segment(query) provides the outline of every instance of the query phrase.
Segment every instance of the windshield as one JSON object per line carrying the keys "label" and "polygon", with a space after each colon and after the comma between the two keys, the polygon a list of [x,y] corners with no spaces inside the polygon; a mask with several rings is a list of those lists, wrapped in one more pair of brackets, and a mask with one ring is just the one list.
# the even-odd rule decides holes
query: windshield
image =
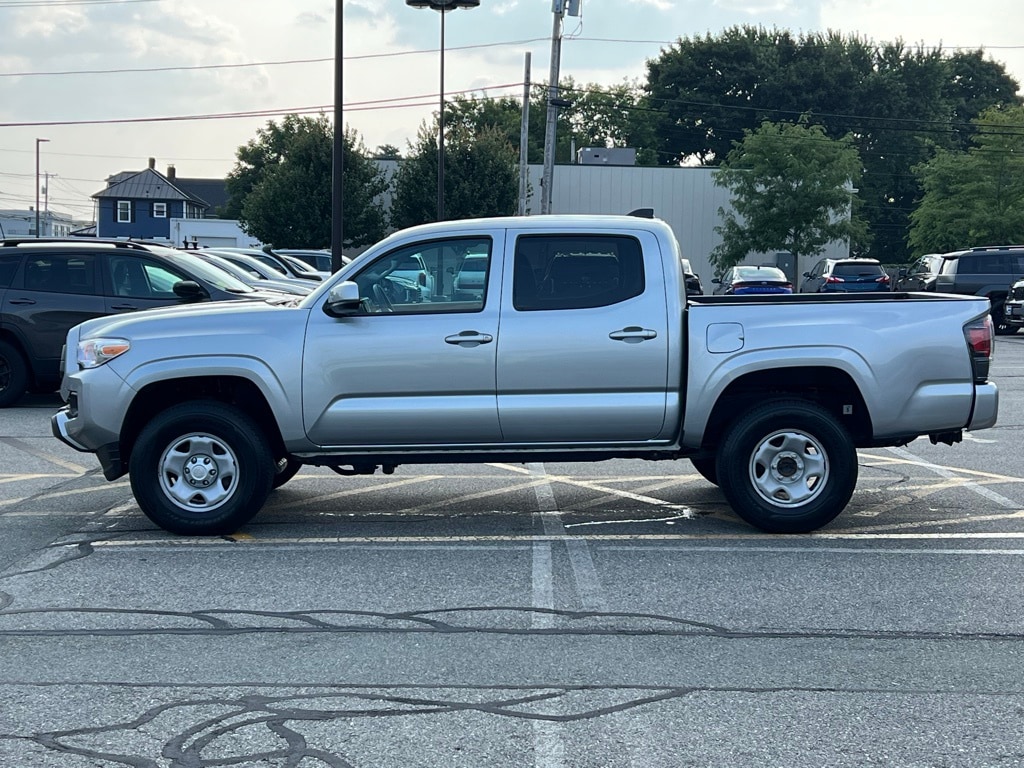
{"label": "windshield", "polygon": [[169,255],[175,264],[179,264],[194,275],[221,290],[233,293],[254,293],[254,289],[245,283],[221,269],[206,262],[202,259],[190,253],[168,249],[161,249],[164,255]]}

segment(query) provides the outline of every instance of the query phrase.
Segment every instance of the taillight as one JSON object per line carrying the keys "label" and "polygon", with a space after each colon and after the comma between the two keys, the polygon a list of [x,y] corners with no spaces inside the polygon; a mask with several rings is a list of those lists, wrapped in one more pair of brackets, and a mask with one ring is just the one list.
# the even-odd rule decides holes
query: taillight
{"label": "taillight", "polygon": [[841,283],[846,281],[842,278],[834,276],[830,276],[826,278],[826,283]]}
{"label": "taillight", "polygon": [[889,275],[883,275],[876,279],[876,282],[881,283],[889,283],[890,279]]}
{"label": "taillight", "polygon": [[994,351],[993,341],[994,335],[994,325],[990,315],[986,315],[964,325],[963,332],[969,348],[974,379],[975,383],[983,383],[987,381],[991,361]]}

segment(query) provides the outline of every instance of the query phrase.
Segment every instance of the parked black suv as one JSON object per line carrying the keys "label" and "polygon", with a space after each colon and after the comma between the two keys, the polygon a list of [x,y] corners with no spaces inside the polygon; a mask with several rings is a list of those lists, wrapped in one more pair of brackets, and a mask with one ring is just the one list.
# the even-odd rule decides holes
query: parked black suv
{"label": "parked black suv", "polygon": [[991,305],[991,314],[997,333],[1002,334],[1016,333],[1016,327],[1007,324],[1005,320],[1004,305],[1010,285],[1024,276],[1024,246],[1018,245],[980,247],[944,254],[942,263],[936,276],[934,290],[941,293],[947,293],[982,296],[989,298]]}
{"label": "parked black suv", "polygon": [[27,390],[52,391],[59,387],[61,353],[69,328],[95,317],[174,304],[214,300],[258,298],[283,300],[282,295],[256,291],[230,275],[188,253],[160,246],[128,241],[95,241],[78,239],[34,239],[0,239],[0,408],[12,405]]}

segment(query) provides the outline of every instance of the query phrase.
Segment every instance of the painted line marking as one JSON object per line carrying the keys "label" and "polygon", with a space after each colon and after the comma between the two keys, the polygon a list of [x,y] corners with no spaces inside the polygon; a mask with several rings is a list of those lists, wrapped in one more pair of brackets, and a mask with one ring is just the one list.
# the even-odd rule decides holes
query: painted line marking
{"label": "painted line marking", "polygon": [[[357,545],[376,544],[395,545],[418,544],[451,544],[560,542],[571,539],[599,542],[611,541],[660,542],[741,541],[778,541],[779,534],[644,534],[542,535],[520,534],[491,535],[409,536],[316,537],[272,537],[262,538],[257,534],[237,534],[229,537],[154,539],[122,539],[90,542],[94,548],[122,548],[155,546],[204,548],[245,544],[262,546],[307,544],[320,545]],[[1006,532],[916,532],[912,533],[884,532],[873,533],[853,532],[817,533],[786,536],[804,541],[875,541],[978,540],[1024,540],[1024,531]],[[814,552],[814,548],[797,547],[793,551]],[[851,549],[868,553],[885,550]],[[923,555],[932,550],[919,550]],[[782,550],[782,546],[770,548]]]}

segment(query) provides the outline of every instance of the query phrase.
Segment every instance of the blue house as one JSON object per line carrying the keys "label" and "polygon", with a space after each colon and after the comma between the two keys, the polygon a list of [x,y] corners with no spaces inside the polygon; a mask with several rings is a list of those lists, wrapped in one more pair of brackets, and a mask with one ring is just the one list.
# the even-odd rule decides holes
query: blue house
{"label": "blue house", "polygon": [[177,183],[174,167],[170,165],[166,176],[155,169],[155,160],[150,157],[148,169],[136,172],[122,172],[107,178],[107,188],[91,196],[97,200],[96,237],[104,238],[171,239],[170,221],[174,218],[203,218],[211,205],[193,193],[187,191]]}

